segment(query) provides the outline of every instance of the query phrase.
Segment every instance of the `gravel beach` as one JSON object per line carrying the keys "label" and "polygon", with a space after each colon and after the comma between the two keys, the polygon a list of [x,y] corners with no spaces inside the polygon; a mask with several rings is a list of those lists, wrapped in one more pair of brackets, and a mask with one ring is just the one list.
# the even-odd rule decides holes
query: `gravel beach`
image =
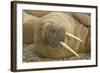
{"label": "gravel beach", "polygon": [[45,58],[38,55],[35,50],[36,49],[34,44],[30,44],[26,45],[26,43],[23,48],[23,62],[34,62],[47,61],[56,61],[69,60],[81,60],[90,59],[91,58],[89,54],[90,53],[79,53],[80,57],[78,59],[76,56],[72,56],[68,58],[67,57],[59,59],[57,59]]}

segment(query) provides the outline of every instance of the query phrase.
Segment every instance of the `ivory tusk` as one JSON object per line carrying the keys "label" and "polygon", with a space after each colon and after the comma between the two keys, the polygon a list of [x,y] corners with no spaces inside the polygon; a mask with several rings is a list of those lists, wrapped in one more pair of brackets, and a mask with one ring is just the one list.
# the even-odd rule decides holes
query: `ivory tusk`
{"label": "ivory tusk", "polygon": [[61,45],[67,49],[78,57],[80,57],[77,53],[66,44],[64,42],[60,42]]}
{"label": "ivory tusk", "polygon": [[81,42],[83,41],[79,38],[70,33],[66,32],[65,33],[66,35],[71,37]]}

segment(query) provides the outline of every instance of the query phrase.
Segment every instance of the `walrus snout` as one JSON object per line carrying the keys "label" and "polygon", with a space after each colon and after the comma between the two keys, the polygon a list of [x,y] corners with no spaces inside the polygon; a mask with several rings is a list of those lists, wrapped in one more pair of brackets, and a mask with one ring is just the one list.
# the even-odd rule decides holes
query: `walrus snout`
{"label": "walrus snout", "polygon": [[64,41],[65,35],[65,31],[63,27],[60,27],[54,24],[50,24],[46,26],[45,26],[42,31],[42,37],[45,43],[52,47],[53,48],[55,48],[61,45],[58,44],[62,41]]}

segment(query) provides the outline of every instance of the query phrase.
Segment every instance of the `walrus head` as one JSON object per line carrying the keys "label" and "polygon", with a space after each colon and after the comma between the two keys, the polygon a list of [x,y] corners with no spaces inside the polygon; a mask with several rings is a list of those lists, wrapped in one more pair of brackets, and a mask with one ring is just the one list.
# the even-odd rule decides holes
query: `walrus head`
{"label": "walrus head", "polygon": [[59,42],[62,41],[64,41],[65,36],[64,32],[65,33],[64,29],[61,27],[55,25],[51,23],[47,23],[49,24],[45,24],[42,31],[42,37],[45,43],[49,44],[52,48],[55,48],[59,46]]}
{"label": "walrus head", "polygon": [[39,46],[38,53],[44,56],[54,57],[52,56],[56,57],[57,54],[57,58],[58,57],[62,56],[63,57],[60,52],[61,51],[63,55],[64,48],[65,49],[69,51],[67,52],[71,51],[69,52],[73,54],[78,57],[79,57],[78,53],[74,50],[67,44],[67,40],[70,38],[71,38],[80,42],[82,42],[82,40],[78,37],[72,34],[74,31],[73,26],[74,28],[74,24],[71,24],[73,23],[69,21],[69,18],[63,17],[63,14],[58,14],[60,13],[56,14],[54,12],[53,16],[52,14],[48,16],[48,15],[45,17],[41,18],[41,21],[38,23],[40,23],[36,29],[35,33],[37,34],[34,34],[38,36],[35,36],[35,43],[37,46],[38,48]]}
{"label": "walrus head", "polygon": [[42,32],[42,37],[44,42],[53,48],[59,47],[62,46],[64,47],[74,54],[78,57],[80,56],[72,49],[64,42],[65,38],[67,38],[67,36],[75,39],[78,41],[82,42],[83,41],[79,38],[70,33],[66,32],[66,31],[63,27],[59,26],[56,25],[51,23],[48,23],[44,25]]}

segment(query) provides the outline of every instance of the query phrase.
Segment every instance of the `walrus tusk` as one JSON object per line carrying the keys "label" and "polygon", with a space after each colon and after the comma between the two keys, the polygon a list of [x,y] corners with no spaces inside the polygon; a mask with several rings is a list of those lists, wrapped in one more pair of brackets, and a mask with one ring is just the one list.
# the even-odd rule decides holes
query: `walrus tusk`
{"label": "walrus tusk", "polygon": [[60,42],[61,45],[67,49],[78,57],[80,57],[77,53],[66,44],[64,42]]}
{"label": "walrus tusk", "polygon": [[70,34],[72,33],[65,32],[66,35],[71,37],[75,39],[80,41],[81,43],[82,41],[82,40],[74,35]]}

